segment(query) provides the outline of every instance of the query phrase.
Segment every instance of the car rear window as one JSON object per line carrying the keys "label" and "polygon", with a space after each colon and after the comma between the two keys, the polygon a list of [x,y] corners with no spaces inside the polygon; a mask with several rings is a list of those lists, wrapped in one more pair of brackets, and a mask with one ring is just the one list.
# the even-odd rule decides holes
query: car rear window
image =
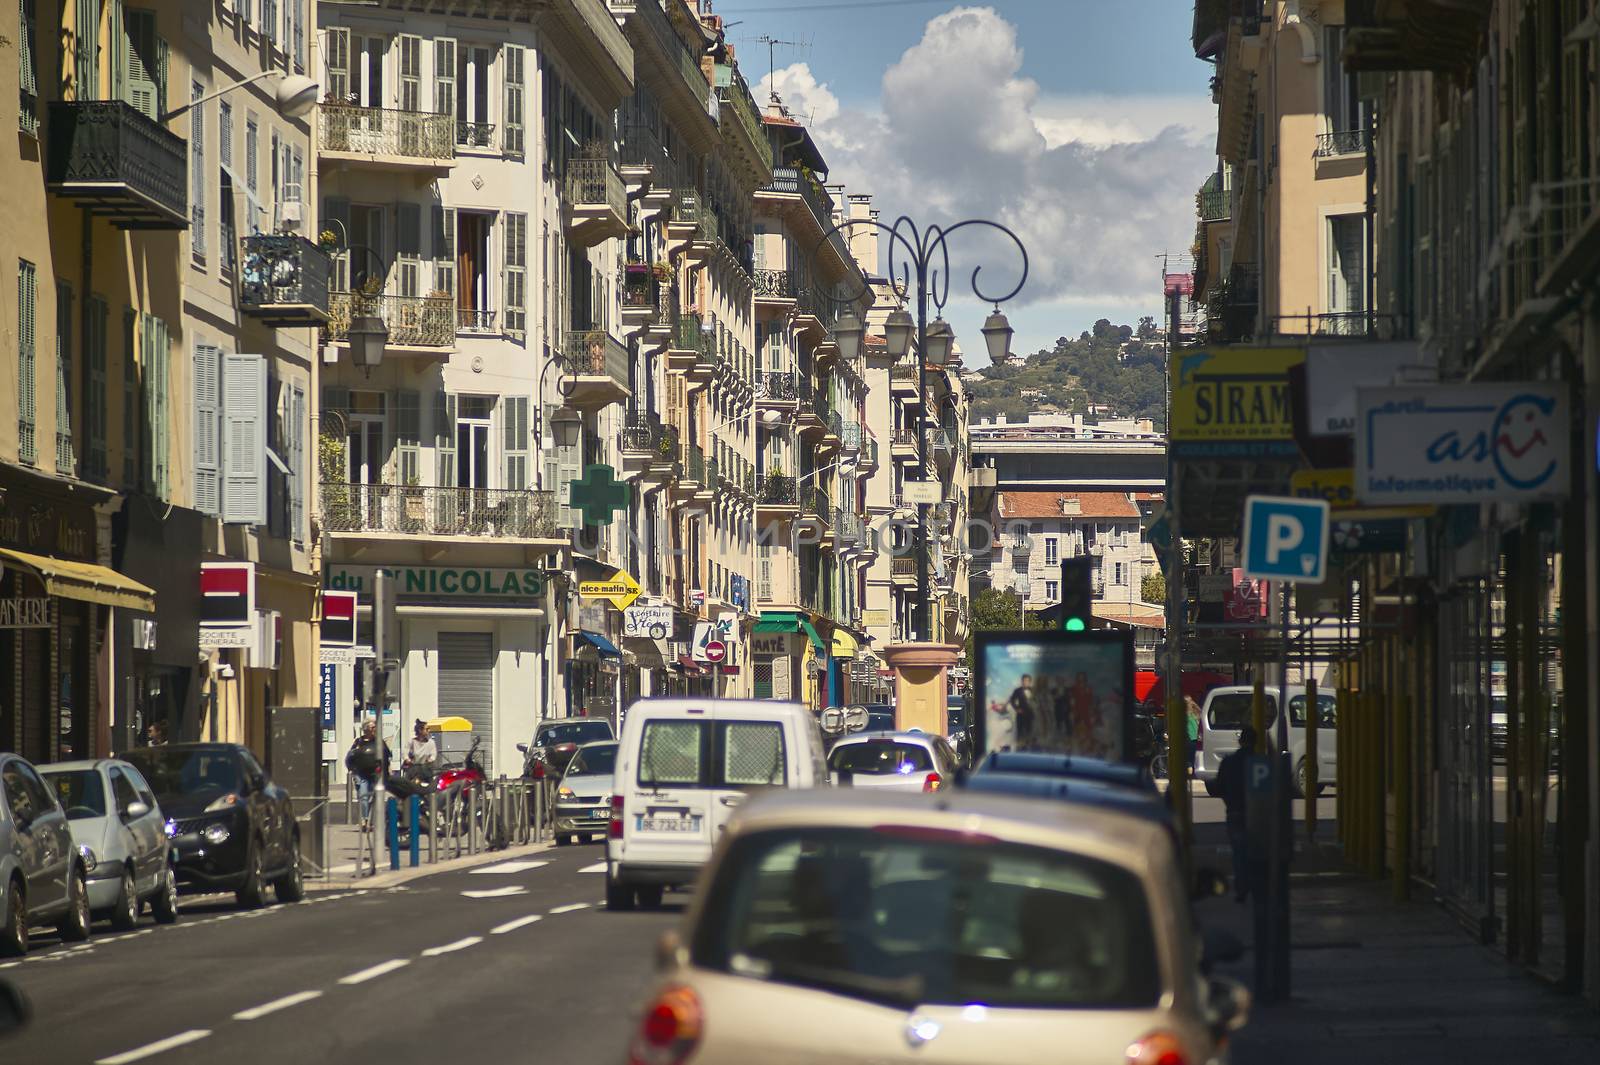
{"label": "car rear window", "polygon": [[691,943],[695,965],[753,979],[802,986],[899,1006],[983,1004],[999,1008],[1135,1009],[1152,1007],[1160,999],[1161,980],[1148,899],[1138,876],[1120,866],[1081,855],[908,825],[875,828],[782,829],[743,836],[725,854]]}
{"label": "car rear window", "polygon": [[578,744],[606,740],[614,737],[609,721],[597,718],[548,726],[540,730],[536,743],[542,746],[556,745],[570,743]]}
{"label": "car rear window", "polygon": [[[1227,693],[1214,696],[1207,712],[1207,727],[1212,730],[1237,731],[1252,723],[1252,693]],[[1266,697],[1266,722],[1270,725],[1275,719],[1275,698],[1269,693]]]}
{"label": "car rear window", "polygon": [[637,777],[641,787],[741,787],[783,785],[786,781],[785,740],[780,722],[754,721],[655,720],[647,722],[642,733]]}
{"label": "car rear window", "polygon": [[69,819],[92,819],[106,816],[106,801],[102,778],[98,772],[90,769],[51,771],[43,774]]}
{"label": "car rear window", "polygon": [[125,759],[136,766],[161,799],[171,796],[215,796],[242,791],[241,761],[234,751],[223,749],[197,749],[146,748],[126,753]]}
{"label": "car rear window", "polygon": [[873,775],[906,774],[933,769],[931,756],[926,748],[915,744],[887,741],[866,741],[839,745],[834,748],[829,759],[830,768],[837,772]]}
{"label": "car rear window", "polygon": [[605,744],[585,748],[576,753],[567,770],[567,775],[578,775],[587,774],[596,775],[609,774],[614,772],[618,748],[616,744]]}

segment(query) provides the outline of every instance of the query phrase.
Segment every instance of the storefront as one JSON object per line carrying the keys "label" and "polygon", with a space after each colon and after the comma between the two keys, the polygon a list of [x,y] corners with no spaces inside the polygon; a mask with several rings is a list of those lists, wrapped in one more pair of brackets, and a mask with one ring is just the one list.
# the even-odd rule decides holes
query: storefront
{"label": "storefront", "polygon": [[118,572],[154,589],[161,608],[159,616],[130,610],[117,610],[112,632],[114,660],[119,664],[112,680],[118,712],[111,728],[114,750],[145,742],[150,726],[158,724],[172,743],[203,739],[203,689],[197,675],[200,570],[203,516],[195,510],[170,506],[139,495],[126,499],[112,519],[113,564]]}
{"label": "storefront", "polygon": [[769,611],[763,613],[752,629],[750,647],[754,697],[800,701],[819,709],[817,676],[818,668],[825,659],[824,642],[807,615],[793,612]]}
{"label": "storefront", "polygon": [[41,476],[10,466],[0,466],[0,750],[17,751],[37,763],[102,755],[111,748],[110,726],[114,703],[107,681],[118,669],[104,635],[117,609],[153,613],[156,599],[152,589],[101,564],[101,550],[107,548],[103,507],[111,498],[110,492]]}

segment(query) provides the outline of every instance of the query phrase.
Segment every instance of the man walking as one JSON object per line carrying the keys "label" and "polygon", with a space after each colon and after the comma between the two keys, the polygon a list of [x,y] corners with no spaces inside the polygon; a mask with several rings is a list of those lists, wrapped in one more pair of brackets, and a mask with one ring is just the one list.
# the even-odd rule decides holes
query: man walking
{"label": "man walking", "polygon": [[345,766],[353,775],[359,799],[363,832],[370,831],[370,819],[373,789],[380,770],[387,776],[391,753],[386,743],[382,744],[382,758],[381,765],[377,754],[378,746],[376,723],[369,719],[363,724],[362,733],[352,746],[345,759]]}
{"label": "man walking", "polygon": [[1239,748],[1222,758],[1217,771],[1217,790],[1225,805],[1227,830],[1232,854],[1235,899],[1242,904],[1249,896],[1251,859],[1247,826],[1247,758],[1255,752],[1257,735],[1253,726],[1246,726],[1239,732]]}

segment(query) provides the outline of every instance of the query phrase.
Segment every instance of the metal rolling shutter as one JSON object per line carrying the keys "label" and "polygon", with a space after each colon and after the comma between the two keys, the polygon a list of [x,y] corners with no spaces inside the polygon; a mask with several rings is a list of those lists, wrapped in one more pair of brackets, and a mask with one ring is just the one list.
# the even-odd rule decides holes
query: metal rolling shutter
{"label": "metal rolling shutter", "polygon": [[493,635],[486,633],[440,632],[438,636],[438,714],[460,716],[472,722],[474,734],[482,738],[479,756],[485,772],[493,772]]}

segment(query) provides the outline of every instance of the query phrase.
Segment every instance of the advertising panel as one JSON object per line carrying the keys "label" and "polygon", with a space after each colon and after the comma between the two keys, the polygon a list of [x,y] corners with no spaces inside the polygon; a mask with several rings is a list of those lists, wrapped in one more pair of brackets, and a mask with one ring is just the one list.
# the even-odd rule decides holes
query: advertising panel
{"label": "advertising panel", "polygon": [[1040,751],[1120,761],[1133,759],[1134,654],[1131,632],[1092,631],[1079,633],[1055,632],[980,632],[975,634],[977,678],[975,686],[979,756],[998,750]]}
{"label": "advertising panel", "polygon": [[1305,360],[1304,348],[1236,348],[1180,353],[1171,361],[1172,391],[1170,438],[1174,454],[1181,458],[1289,456],[1297,454],[1287,371]]}
{"label": "advertising panel", "polygon": [[1421,367],[1434,363],[1415,341],[1311,345],[1307,357],[1307,406],[1310,434],[1316,436],[1348,436],[1355,430],[1357,389],[1387,386],[1395,382],[1403,367]]}

